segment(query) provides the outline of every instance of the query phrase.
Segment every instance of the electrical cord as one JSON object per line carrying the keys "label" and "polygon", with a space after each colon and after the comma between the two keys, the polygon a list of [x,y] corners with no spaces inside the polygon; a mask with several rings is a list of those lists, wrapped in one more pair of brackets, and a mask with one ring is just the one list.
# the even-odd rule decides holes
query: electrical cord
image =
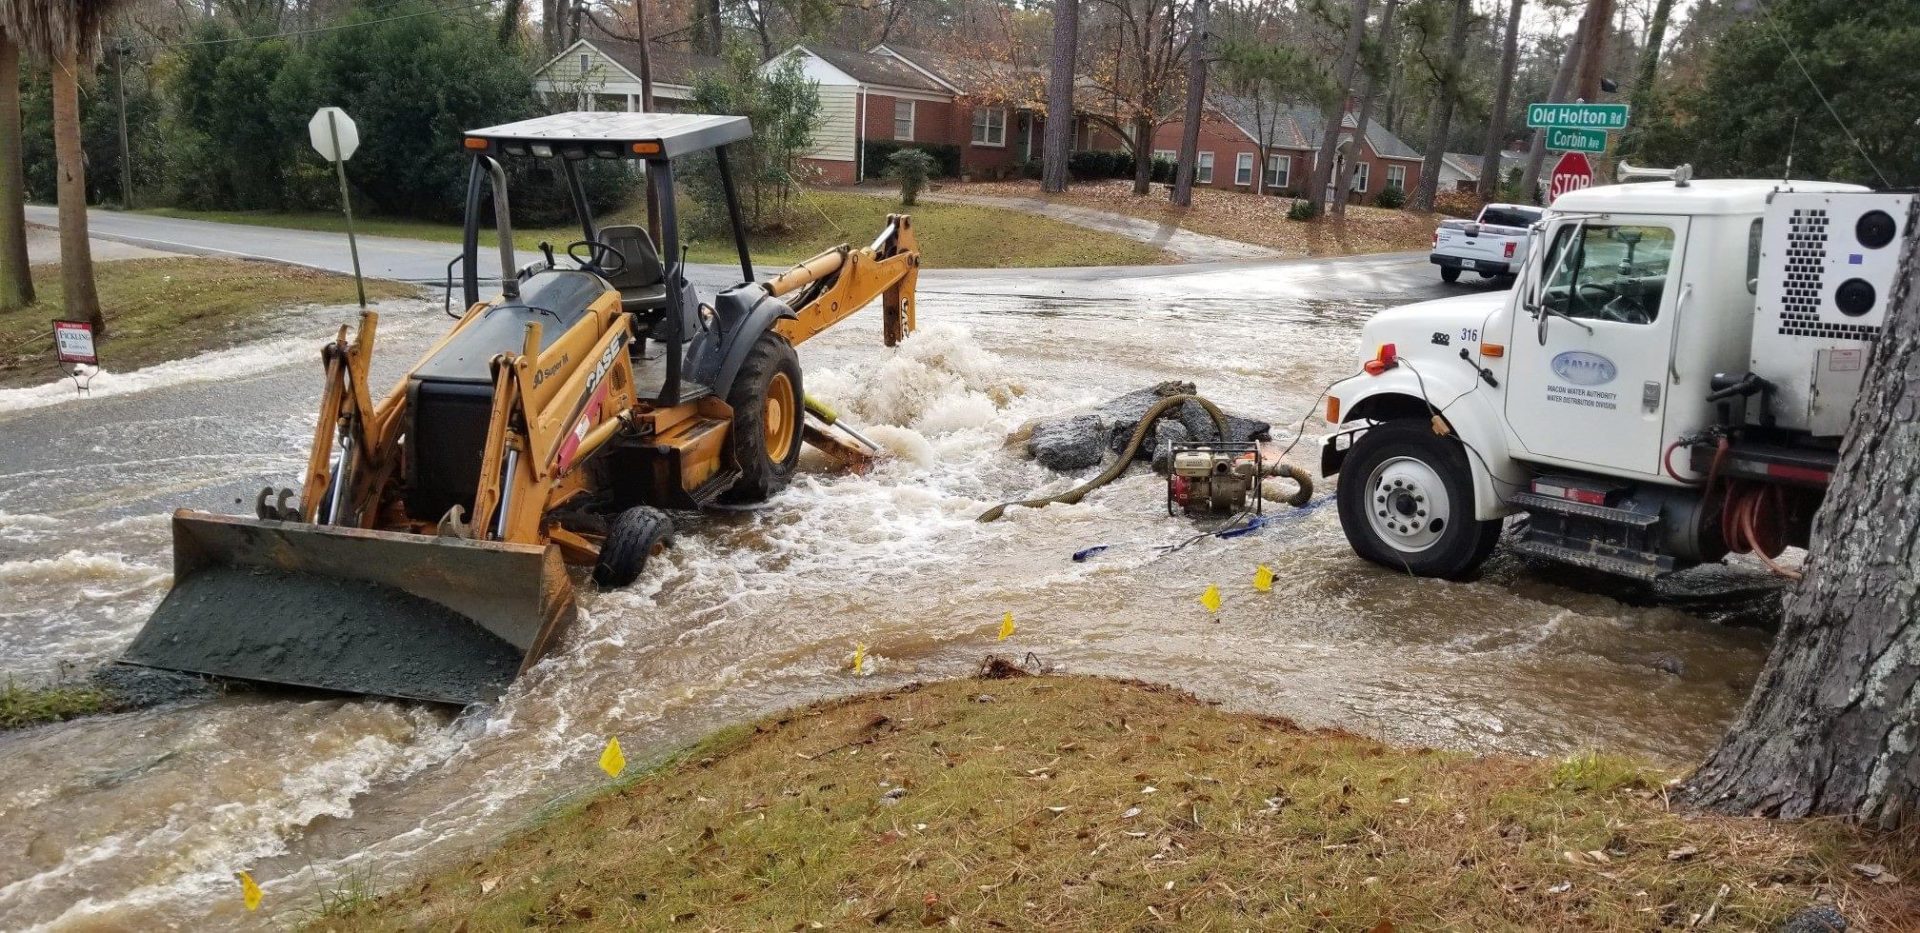
{"label": "electrical cord", "polygon": [[[1460,436],[1457,431],[1451,431],[1449,425],[1449,434],[1474,456],[1488,473],[1490,479],[1517,490],[1527,487],[1527,482],[1515,482],[1502,477],[1493,468],[1481,452],[1469,442]],[[1415,375],[1423,401],[1436,421],[1435,428],[1439,427],[1446,422],[1441,410],[1434,407],[1428,395],[1423,376],[1418,369],[1405,359],[1399,359],[1398,364],[1407,366]]]}

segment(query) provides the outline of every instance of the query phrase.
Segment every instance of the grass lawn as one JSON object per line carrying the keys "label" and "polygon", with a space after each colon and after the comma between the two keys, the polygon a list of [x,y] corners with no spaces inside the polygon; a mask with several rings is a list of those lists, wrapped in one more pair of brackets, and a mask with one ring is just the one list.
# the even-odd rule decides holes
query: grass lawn
{"label": "grass lawn", "polygon": [[[271,263],[195,257],[121,260],[95,263],[96,281],[109,330],[96,346],[107,368],[121,372],[235,345],[258,335],[273,312],[301,304],[351,304],[357,299],[352,278]],[[63,314],[58,265],[33,267],[40,302],[30,308],[0,309],[0,387],[47,383],[60,376],[52,360],[51,320]],[[369,279],[368,300],[417,295],[415,287]]]}
{"label": "grass lawn", "polygon": [[1194,188],[1192,209],[1179,209],[1169,203],[1164,185],[1154,184],[1148,196],[1134,196],[1130,180],[1106,180],[1076,183],[1064,195],[1044,195],[1034,180],[948,185],[944,190],[952,193],[1047,198],[1173,224],[1192,231],[1307,256],[1340,256],[1428,249],[1441,216],[1349,204],[1345,218],[1325,218],[1311,222],[1290,221],[1285,216],[1294,199],[1199,187]]}
{"label": "grass lawn", "polygon": [[[556,925],[600,929],[779,930],[890,928],[1133,930],[1143,929],[1520,930],[1765,929],[1816,900],[1830,900],[1861,929],[1913,928],[1920,848],[1913,836],[1871,836],[1828,821],[1790,823],[1670,812],[1662,774],[1611,758],[1515,759],[1396,748],[1350,734],[1303,730],[1279,719],[1223,712],[1170,688],[1080,676],[951,681],[815,705],[723,733],[596,793],[554,804],[540,821],[483,856],[373,898],[330,897],[315,928],[504,930]],[[1855,863],[1885,866],[1876,884]]]}
{"label": "grass lawn", "polygon": [[0,731],[24,728],[29,726],[60,721],[104,712],[112,707],[112,701],[106,692],[88,685],[64,685],[28,688],[9,681],[0,690]]}
{"label": "grass lawn", "polygon": [[[979,268],[1149,264],[1170,261],[1163,251],[1135,241],[1021,213],[992,208],[923,203],[910,210],[926,268]],[[838,243],[867,244],[884,228],[886,214],[903,210],[893,199],[823,190],[806,191],[798,198],[793,226],[786,231],[756,235],[749,243],[756,265],[770,271],[793,264]],[[227,212],[154,209],[145,213],[172,217],[309,230],[345,231],[345,220],[337,213]],[[411,238],[458,244],[462,232],[457,224],[376,217],[356,217],[356,229],[363,234]],[[515,231],[516,250],[524,260],[537,255],[537,244],[544,238],[559,250],[580,236],[577,228]],[[693,242],[688,256],[693,262],[730,263],[737,259],[731,241],[707,240]],[[644,223],[637,209],[599,219],[602,224],[618,222]],[[489,233],[481,239],[489,245],[495,242]]]}

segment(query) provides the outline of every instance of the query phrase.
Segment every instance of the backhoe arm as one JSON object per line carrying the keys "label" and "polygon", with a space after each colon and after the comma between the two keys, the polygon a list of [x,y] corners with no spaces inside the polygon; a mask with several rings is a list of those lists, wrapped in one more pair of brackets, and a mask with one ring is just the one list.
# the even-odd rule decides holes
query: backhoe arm
{"label": "backhoe arm", "polygon": [[859,311],[877,296],[884,298],[884,344],[894,347],[914,329],[914,297],[920,258],[909,214],[889,214],[888,225],[869,248],[838,247],[822,253],[771,279],[767,285],[770,294],[787,302],[794,307],[794,317],[780,320],[773,329],[796,346]]}

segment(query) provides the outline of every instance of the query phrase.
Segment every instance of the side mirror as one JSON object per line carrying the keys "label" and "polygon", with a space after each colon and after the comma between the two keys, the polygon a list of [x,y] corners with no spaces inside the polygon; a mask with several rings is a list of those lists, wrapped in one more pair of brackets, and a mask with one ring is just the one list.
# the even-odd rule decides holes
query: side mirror
{"label": "side mirror", "polygon": [[1542,346],[1546,345],[1549,331],[1549,323],[1552,315],[1536,308],[1535,312],[1536,320],[1536,336],[1538,344]]}

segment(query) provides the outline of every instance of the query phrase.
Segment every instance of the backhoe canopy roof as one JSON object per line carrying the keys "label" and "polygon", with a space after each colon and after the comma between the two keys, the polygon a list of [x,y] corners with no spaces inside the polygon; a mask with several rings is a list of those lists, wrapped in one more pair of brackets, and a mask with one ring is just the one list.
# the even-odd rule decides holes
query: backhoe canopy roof
{"label": "backhoe canopy roof", "polygon": [[468,151],[492,155],[616,159],[672,159],[744,140],[752,134],[746,117],[680,113],[570,112],[540,117],[466,132],[464,145]]}

